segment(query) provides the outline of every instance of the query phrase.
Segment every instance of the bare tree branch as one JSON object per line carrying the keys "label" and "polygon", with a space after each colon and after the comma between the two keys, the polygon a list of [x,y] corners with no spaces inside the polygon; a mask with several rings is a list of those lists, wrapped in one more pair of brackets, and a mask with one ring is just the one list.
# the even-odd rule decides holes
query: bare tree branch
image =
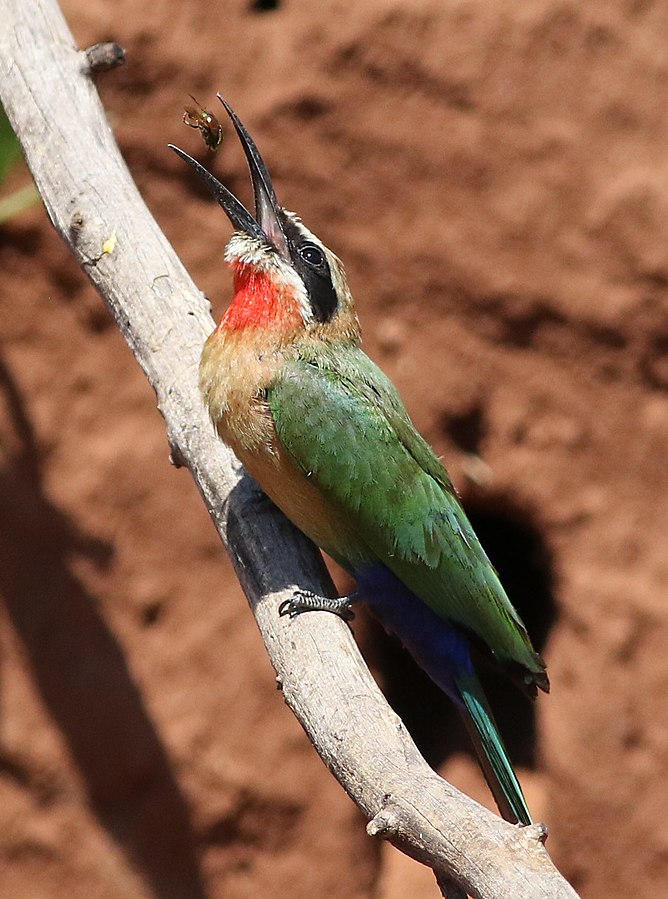
{"label": "bare tree branch", "polygon": [[51,0],[5,0],[0,38],[0,88],[5,109],[18,136],[51,221],[106,302],[155,392],[175,458],[190,469],[214,522],[233,560],[288,702],[328,767],[370,820],[368,833],[391,840],[400,849],[433,868],[441,888],[460,898],[464,891],[481,899],[565,899],[577,896],[553,866],[543,844],[546,830],[539,825],[520,829],[504,822],[452,788],[425,764],[398,717],[387,705],[362,660],[346,624],[328,614],[302,616],[293,621],[278,618],[277,607],[296,585],[319,592],[333,589],[318,553],[265,499],[212,432],[196,386],[200,347],[213,325],[206,300],[194,285],[143,203],[116,146],[90,75],[90,58],[77,49],[57,4]]}

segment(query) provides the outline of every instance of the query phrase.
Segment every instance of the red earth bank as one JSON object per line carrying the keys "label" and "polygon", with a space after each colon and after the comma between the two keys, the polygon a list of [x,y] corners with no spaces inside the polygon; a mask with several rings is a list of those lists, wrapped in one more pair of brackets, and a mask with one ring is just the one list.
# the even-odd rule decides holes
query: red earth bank
{"label": "red earth bank", "polygon": [[[216,89],[227,95],[255,136],[271,168],[280,197],[344,260],[362,321],[367,349],[397,383],[419,428],[441,453],[528,621],[543,640],[553,691],[538,701],[535,717],[511,696],[506,727],[534,813],[550,825],[549,849],[559,867],[587,899],[660,895],[668,884],[668,607],[668,466],[668,9],[659,2],[483,2],[294,0],[272,3],[69,0],[62,5],[80,47],[113,37],[127,49],[126,66],[97,80],[112,125],[141,192],[219,315],[231,286],[221,255],[230,227],[164,145],[174,141],[205,158],[198,136],[180,123],[190,92],[211,107]],[[251,615],[189,476],[170,467],[164,430],[150,389],[100,302],[37,207],[0,231],[3,281],[0,326],[0,653],[0,894],[18,899],[73,897],[390,897],[438,895],[428,872],[366,836],[363,819],[325,769],[281,700]],[[376,672],[445,776],[486,804],[491,801],[463,739],[449,736],[453,720],[382,635],[363,619],[355,629]],[[244,160],[231,138],[212,163],[231,189],[248,198]],[[397,666],[411,688],[397,687]]]}

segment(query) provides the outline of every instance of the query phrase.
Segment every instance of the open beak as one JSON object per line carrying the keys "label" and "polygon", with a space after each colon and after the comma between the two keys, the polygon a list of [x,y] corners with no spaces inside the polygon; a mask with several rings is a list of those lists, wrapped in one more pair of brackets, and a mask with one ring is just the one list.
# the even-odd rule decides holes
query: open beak
{"label": "open beak", "polygon": [[253,186],[255,202],[255,218],[226,187],[198,162],[179,148],[170,144],[169,147],[187,163],[199,176],[226,213],[235,229],[241,231],[265,243],[270,243],[286,260],[290,259],[288,244],[281,222],[282,210],[277,201],[272,182],[265,164],[254,142],[243,124],[226,101],[218,94],[219,98],[231,119],[239,138],[246,156]]}

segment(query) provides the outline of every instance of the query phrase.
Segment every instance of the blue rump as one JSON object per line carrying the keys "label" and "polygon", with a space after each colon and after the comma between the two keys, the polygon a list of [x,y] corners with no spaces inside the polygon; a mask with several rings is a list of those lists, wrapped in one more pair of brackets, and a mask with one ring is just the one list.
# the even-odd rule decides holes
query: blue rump
{"label": "blue rump", "polygon": [[397,636],[414,659],[433,681],[459,705],[463,704],[454,681],[458,673],[472,674],[473,670],[468,641],[455,627],[439,616],[410,590],[381,562],[355,571],[359,598],[364,601],[386,629]]}

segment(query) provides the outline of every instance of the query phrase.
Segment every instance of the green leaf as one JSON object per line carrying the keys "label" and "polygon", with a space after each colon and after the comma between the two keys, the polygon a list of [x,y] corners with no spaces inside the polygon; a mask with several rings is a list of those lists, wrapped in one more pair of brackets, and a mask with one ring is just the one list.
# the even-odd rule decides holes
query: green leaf
{"label": "green leaf", "polygon": [[13,131],[5,113],[4,109],[0,104],[0,183],[3,181],[9,169],[21,156],[21,152],[19,143]]}
{"label": "green leaf", "polygon": [[39,194],[34,184],[30,184],[25,187],[17,190],[5,197],[0,197],[0,226],[20,213],[34,205],[39,199]]}
{"label": "green leaf", "polygon": [[[0,103],[0,186],[13,165],[21,159],[21,147],[3,108]],[[8,195],[0,198],[0,225],[36,203],[39,199],[39,195],[33,183],[19,189]]]}

